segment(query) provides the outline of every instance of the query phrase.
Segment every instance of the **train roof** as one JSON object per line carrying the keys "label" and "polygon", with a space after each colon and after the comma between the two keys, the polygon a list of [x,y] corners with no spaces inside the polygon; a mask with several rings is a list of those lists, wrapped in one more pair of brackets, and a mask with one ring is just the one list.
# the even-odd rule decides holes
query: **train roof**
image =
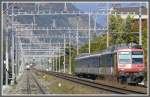
{"label": "train roof", "polygon": [[91,54],[87,53],[83,53],[78,56],[75,58],[76,60],[81,59],[92,57],[100,56],[103,55],[108,54],[112,54],[117,52],[117,50],[122,49],[128,49],[126,48],[131,49],[136,48],[137,49],[141,49],[141,46],[140,46],[136,44],[131,44],[133,45],[129,44],[118,44],[120,45],[115,45],[103,50],[100,52],[95,53]]}

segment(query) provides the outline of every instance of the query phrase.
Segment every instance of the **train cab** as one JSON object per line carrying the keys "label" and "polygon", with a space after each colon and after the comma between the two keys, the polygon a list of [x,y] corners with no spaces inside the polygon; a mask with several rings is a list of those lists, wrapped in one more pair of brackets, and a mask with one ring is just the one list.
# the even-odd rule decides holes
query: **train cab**
{"label": "train cab", "polygon": [[138,83],[142,81],[144,77],[144,53],[143,49],[131,48],[127,48],[125,49],[121,49],[117,50],[117,54],[118,58],[117,59],[118,63],[117,68],[118,66],[118,72],[121,79],[123,78],[124,80],[125,78],[128,83]]}

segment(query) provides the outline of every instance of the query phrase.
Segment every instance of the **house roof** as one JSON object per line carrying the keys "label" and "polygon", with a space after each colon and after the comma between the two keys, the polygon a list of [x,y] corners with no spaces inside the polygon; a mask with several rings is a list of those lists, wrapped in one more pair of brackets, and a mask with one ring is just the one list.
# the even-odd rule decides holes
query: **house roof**
{"label": "house roof", "polygon": [[[119,12],[127,13],[125,12],[134,13],[135,11],[135,14],[139,14],[139,8],[141,7],[125,7],[121,8],[113,8],[112,13],[114,12],[121,13]],[[147,8],[146,7],[142,7],[142,12],[141,10],[142,14],[147,15]]]}

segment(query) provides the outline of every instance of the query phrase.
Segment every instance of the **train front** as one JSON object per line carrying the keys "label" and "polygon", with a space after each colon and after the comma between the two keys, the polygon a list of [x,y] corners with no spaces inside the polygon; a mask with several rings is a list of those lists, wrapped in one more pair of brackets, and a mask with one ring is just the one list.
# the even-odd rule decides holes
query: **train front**
{"label": "train front", "polygon": [[137,83],[135,84],[142,82],[144,78],[144,54],[143,49],[127,48],[129,49],[120,49],[117,51],[118,59],[117,57],[118,61],[118,69],[119,79],[122,81],[124,81],[128,83]]}

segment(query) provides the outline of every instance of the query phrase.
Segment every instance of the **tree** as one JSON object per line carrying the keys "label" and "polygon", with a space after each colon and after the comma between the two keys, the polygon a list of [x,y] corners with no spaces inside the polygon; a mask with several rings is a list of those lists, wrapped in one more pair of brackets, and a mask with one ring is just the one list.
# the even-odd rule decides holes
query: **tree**
{"label": "tree", "polygon": [[132,20],[130,16],[131,15],[128,15],[125,21],[126,25],[125,23],[125,27],[124,31],[128,33],[132,32],[131,31],[131,20]]}
{"label": "tree", "polygon": [[115,22],[117,22],[116,17],[112,15],[112,16],[109,17],[109,32],[116,32],[117,23]]}
{"label": "tree", "polygon": [[134,37],[133,35],[135,34],[131,33],[132,21],[132,19],[130,15],[128,15],[126,19],[122,19],[120,15],[119,17],[118,15],[116,16],[110,16],[110,20],[108,21],[110,21],[109,26],[109,32],[113,32],[111,35],[111,36],[113,40],[112,39],[112,44],[116,44],[127,43],[127,44],[131,42],[135,42]]}
{"label": "tree", "polygon": [[126,21],[124,31],[125,33],[123,38],[126,39],[125,41],[127,44],[131,42],[133,42],[133,37],[132,39],[133,36],[131,34],[131,17],[128,15],[125,21]]}

